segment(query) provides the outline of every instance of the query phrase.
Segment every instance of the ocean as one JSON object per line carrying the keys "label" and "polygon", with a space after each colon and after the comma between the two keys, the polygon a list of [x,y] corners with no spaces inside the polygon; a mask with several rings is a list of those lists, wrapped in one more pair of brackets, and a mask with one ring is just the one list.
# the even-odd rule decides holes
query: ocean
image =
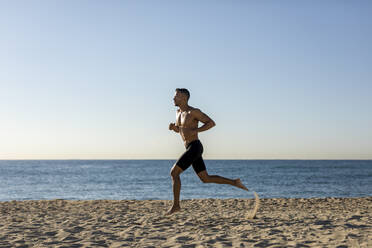
{"label": "ocean", "polygon": [[[175,160],[0,160],[0,201],[57,199],[76,200],[111,199],[116,200],[133,199],[140,200],[157,199],[168,200],[172,199],[172,184],[169,172]],[[230,178],[240,178],[250,191],[248,192],[229,185],[209,184],[203,184],[199,179],[191,167],[181,174],[181,199],[212,198],[253,198],[252,190],[257,192],[261,198],[293,198],[334,197],[355,197],[372,196],[372,160],[205,160],[209,175],[218,175]]]}

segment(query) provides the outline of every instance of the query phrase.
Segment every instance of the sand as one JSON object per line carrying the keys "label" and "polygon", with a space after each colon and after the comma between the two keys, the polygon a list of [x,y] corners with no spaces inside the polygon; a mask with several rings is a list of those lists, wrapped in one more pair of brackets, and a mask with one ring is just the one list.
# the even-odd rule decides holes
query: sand
{"label": "sand", "polygon": [[254,199],[209,199],[181,200],[182,211],[170,216],[163,216],[171,205],[171,201],[163,200],[96,200],[82,201],[60,200],[20,201],[0,202],[0,247],[188,247],[372,247],[372,197],[363,198],[283,199],[262,199],[255,219],[247,219],[249,212],[253,209]]}

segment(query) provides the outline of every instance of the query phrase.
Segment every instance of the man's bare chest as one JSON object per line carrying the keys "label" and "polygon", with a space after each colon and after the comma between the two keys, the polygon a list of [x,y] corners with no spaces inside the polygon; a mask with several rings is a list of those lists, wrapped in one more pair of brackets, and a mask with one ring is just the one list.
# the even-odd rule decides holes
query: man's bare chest
{"label": "man's bare chest", "polygon": [[178,126],[187,127],[191,125],[195,124],[195,122],[197,122],[192,115],[190,111],[184,111],[186,112],[182,112],[178,113],[177,118],[177,122]]}

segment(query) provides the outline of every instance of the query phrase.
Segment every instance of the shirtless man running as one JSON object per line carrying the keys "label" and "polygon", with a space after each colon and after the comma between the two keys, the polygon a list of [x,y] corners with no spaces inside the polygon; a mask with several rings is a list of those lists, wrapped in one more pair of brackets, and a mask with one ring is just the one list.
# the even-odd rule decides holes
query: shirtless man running
{"label": "shirtless man running", "polygon": [[[240,179],[234,179],[234,180],[215,175],[210,175],[208,174],[202,157],[203,147],[198,137],[198,132],[205,131],[215,126],[215,122],[200,110],[188,105],[188,101],[190,94],[188,90],[183,88],[177,88],[173,99],[175,106],[179,107],[176,114],[176,123],[169,123],[169,130],[179,133],[183,139],[186,150],[177,161],[172,168],[170,173],[172,178],[173,186],[173,194],[174,198],[173,205],[166,214],[171,214],[180,210],[180,204],[179,202],[181,185],[180,174],[192,164],[193,168],[203,183],[229,184],[236,187],[246,190],[249,190],[241,183]],[[201,127],[197,127],[199,122],[205,123]]]}

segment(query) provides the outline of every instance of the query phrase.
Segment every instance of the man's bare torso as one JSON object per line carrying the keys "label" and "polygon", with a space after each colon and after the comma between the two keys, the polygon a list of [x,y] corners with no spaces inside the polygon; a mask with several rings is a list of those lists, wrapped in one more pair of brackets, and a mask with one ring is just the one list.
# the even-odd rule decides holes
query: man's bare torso
{"label": "man's bare torso", "polygon": [[179,128],[179,132],[184,142],[185,146],[191,142],[198,139],[198,133],[196,130],[198,127],[198,123],[199,121],[193,116],[193,112],[196,109],[190,106],[188,110],[182,112],[179,108],[177,111],[176,122],[176,126],[180,127]]}

